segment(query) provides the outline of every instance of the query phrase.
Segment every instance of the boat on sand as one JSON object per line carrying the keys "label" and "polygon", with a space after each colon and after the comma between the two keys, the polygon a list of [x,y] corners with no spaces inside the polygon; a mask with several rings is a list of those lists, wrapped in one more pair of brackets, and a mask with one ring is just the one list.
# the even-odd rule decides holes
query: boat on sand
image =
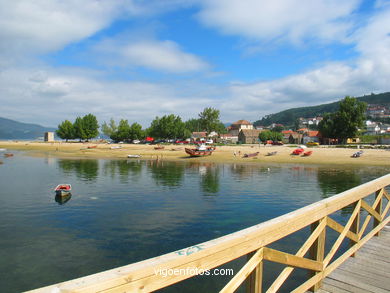
{"label": "boat on sand", "polygon": [[244,158],[257,157],[259,153],[260,152],[254,152],[256,153],[244,154],[243,157]]}
{"label": "boat on sand", "polygon": [[212,147],[202,144],[198,146],[195,149],[185,148],[185,152],[191,156],[192,157],[197,157],[208,156],[212,154],[215,149],[215,147]]}

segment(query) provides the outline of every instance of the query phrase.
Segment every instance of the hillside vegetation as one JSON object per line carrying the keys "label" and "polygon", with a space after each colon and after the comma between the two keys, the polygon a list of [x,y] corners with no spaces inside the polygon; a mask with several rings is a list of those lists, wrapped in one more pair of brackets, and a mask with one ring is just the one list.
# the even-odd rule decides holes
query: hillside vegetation
{"label": "hillside vegetation", "polygon": [[[309,118],[323,115],[325,113],[332,113],[337,111],[339,106],[339,102],[340,101],[316,106],[294,108],[286,110],[273,114],[268,115],[259,120],[253,123],[256,125],[262,125],[266,126],[275,123],[279,123],[285,125],[293,125],[297,119],[301,117],[305,118]],[[363,101],[369,104],[373,104],[390,105],[390,92],[386,92],[386,93],[366,95],[367,96],[357,97],[358,100]]]}
{"label": "hillside vegetation", "polygon": [[35,124],[24,123],[18,122],[13,120],[0,117],[0,139],[36,139],[44,136],[44,132],[51,131],[55,131],[55,128],[50,128]]}

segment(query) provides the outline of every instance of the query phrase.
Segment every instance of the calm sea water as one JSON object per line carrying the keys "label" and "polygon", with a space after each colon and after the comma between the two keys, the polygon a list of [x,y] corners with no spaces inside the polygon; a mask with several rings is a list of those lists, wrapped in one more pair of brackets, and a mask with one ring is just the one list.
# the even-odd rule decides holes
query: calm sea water
{"label": "calm sea water", "polygon": [[[37,158],[17,153],[14,157],[2,159],[4,163],[0,167],[0,292],[18,292],[67,280],[135,262],[197,244],[273,218],[389,173],[390,167],[344,167],[288,165],[253,165],[198,163],[151,162],[128,160],[74,160],[51,158]],[[203,279],[198,277],[164,290],[172,292],[197,292],[201,290],[209,292],[218,290],[231,277],[218,277]],[[72,183],[72,197],[66,202],[57,202],[53,190],[58,183]],[[270,283],[272,271],[278,270],[277,266],[270,265],[264,282]],[[295,247],[291,239],[281,243],[281,247]],[[238,269],[240,260],[230,265]],[[303,276],[298,273],[296,280]],[[343,212],[338,217],[343,218]]]}

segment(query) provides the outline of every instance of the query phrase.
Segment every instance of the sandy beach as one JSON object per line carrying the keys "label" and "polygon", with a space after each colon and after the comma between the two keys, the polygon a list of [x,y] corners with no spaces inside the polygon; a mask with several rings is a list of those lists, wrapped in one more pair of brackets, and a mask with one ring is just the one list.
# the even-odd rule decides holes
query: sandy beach
{"label": "sandy beach", "polygon": [[[295,148],[294,146],[280,146],[248,145],[226,146],[218,146],[211,156],[196,158],[191,158],[184,151],[185,145],[165,145],[163,150],[155,150],[156,145],[132,144],[118,144],[96,143],[92,142],[86,143],[75,143],[55,142],[51,143],[20,141],[0,141],[0,148],[7,149],[6,153],[14,150],[25,151],[30,155],[35,156],[48,155],[56,157],[71,158],[100,158],[127,159],[127,155],[141,155],[141,159],[154,159],[176,161],[193,161],[229,163],[237,162],[266,163],[282,163],[315,164],[350,165],[364,165],[381,166],[390,165],[390,151],[382,149],[364,149],[364,154],[359,158],[352,158],[351,156],[357,149],[340,148],[318,147],[309,148],[313,151],[311,156],[306,157],[300,156],[292,156],[291,153]],[[243,158],[244,154],[254,153],[259,152],[258,157],[248,158]],[[276,155],[270,156],[266,156],[270,152],[276,152]]]}

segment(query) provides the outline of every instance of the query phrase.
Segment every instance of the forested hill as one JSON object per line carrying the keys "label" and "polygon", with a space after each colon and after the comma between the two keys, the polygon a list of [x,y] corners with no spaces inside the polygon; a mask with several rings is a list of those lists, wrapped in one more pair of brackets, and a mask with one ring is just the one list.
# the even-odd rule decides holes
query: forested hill
{"label": "forested hill", "polygon": [[50,128],[35,124],[24,123],[18,122],[13,120],[0,117],[0,139],[36,139],[44,136],[44,132],[51,131],[55,131],[55,128]]}
{"label": "forested hill", "polygon": [[[325,113],[329,113],[337,111],[338,109],[339,102],[333,102],[335,103],[324,104],[316,106],[294,108],[282,111],[278,113],[268,115],[259,120],[253,123],[256,125],[261,125],[265,126],[269,125],[273,123],[279,123],[285,125],[293,125],[296,120],[301,117],[305,118],[309,118],[323,115]],[[363,101],[369,104],[375,104],[390,105],[390,92],[386,92],[386,93],[366,95],[361,97],[357,97],[358,100]]]}

